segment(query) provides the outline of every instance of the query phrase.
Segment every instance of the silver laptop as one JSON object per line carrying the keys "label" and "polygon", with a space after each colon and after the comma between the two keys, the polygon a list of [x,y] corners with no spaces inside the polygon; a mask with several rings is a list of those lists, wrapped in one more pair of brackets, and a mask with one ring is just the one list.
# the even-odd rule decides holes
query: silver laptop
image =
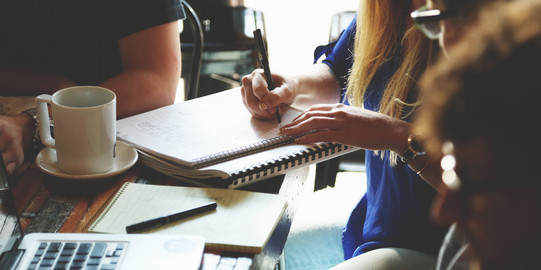
{"label": "silver laptop", "polygon": [[204,249],[204,240],[201,236],[179,235],[119,234],[86,234],[64,233],[33,233],[26,235],[22,234],[13,196],[9,186],[5,171],[5,167],[0,152],[0,270],[17,269],[80,269],[84,270],[97,269],[120,269],[124,270],[151,269],[199,269]]}

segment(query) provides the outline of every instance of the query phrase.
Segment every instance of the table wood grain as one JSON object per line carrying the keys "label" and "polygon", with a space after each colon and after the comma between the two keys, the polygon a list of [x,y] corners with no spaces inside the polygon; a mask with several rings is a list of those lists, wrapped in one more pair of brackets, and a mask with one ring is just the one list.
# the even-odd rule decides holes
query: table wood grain
{"label": "table wood grain", "polygon": [[[124,183],[129,182],[164,185],[184,185],[184,184],[138,164],[126,172],[116,177],[90,182],[79,182],[58,178],[42,173],[34,163],[29,163],[18,174],[11,178],[10,182],[20,217],[21,227],[25,234],[33,232],[76,233],[84,233],[94,217],[98,212]],[[218,264],[220,269],[265,269],[276,269],[293,219],[300,200],[303,194],[310,192],[313,187],[306,187],[309,168],[305,167],[291,172],[285,175],[262,181],[243,188],[243,190],[279,194],[287,198],[287,207],[285,213],[279,222],[264,250],[259,254],[246,254],[224,253],[218,250],[205,250],[204,260],[202,269],[211,269],[212,265]],[[238,266],[231,265],[234,260]]]}

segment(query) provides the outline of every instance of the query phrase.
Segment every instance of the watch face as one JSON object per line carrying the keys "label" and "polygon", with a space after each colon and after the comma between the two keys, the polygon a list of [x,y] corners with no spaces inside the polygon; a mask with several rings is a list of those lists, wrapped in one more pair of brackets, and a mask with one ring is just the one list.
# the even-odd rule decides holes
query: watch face
{"label": "watch face", "polygon": [[425,152],[420,142],[412,136],[411,135],[408,141],[411,148],[415,153],[417,155],[424,155],[425,153]]}

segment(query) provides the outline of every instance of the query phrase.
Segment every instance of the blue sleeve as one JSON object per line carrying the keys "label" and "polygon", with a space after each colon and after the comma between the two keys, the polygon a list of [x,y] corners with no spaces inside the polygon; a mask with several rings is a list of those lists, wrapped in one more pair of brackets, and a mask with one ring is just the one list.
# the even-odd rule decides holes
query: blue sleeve
{"label": "blue sleeve", "polygon": [[324,53],[326,57],[322,62],[328,65],[339,82],[342,89],[346,87],[348,75],[353,63],[353,52],[356,29],[356,16],[347,28],[342,32],[337,40],[326,45],[317,47],[314,52],[314,62],[316,62]]}

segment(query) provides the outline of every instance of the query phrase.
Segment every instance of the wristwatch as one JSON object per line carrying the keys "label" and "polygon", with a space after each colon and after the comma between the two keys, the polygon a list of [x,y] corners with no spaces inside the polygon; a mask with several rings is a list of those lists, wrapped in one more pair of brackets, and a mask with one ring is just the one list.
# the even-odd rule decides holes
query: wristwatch
{"label": "wristwatch", "polygon": [[407,164],[416,157],[425,155],[426,153],[422,146],[422,144],[417,140],[413,134],[410,134],[407,140],[407,147],[408,147],[401,157],[401,159],[402,163]]}
{"label": "wristwatch", "polygon": [[44,148],[44,145],[42,144],[38,128],[38,117],[36,108],[30,108],[32,109],[25,110],[24,113],[26,113],[32,117],[33,121],[33,125],[32,132],[33,130],[32,144],[31,148],[32,154],[37,154],[40,150]]}

